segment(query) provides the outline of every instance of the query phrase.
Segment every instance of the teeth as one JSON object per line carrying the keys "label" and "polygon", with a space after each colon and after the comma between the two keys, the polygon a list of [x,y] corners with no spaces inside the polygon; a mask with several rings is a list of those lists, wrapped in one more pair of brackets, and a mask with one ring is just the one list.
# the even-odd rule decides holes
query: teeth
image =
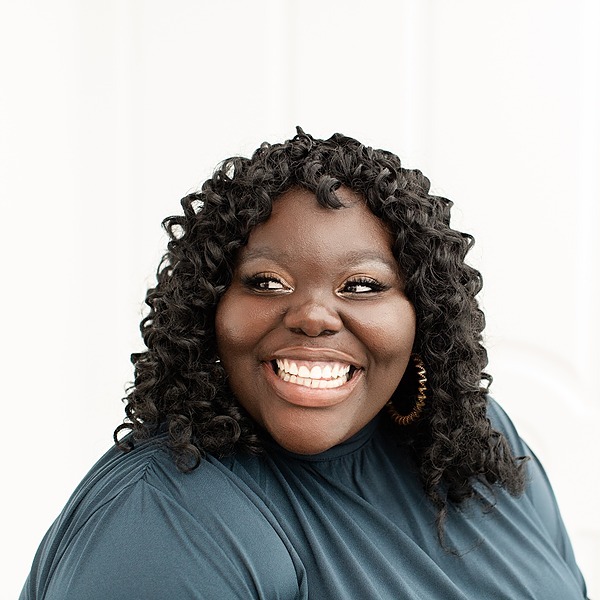
{"label": "teeth", "polygon": [[348,376],[351,366],[340,363],[325,364],[325,366],[316,365],[311,368],[304,364],[299,365],[296,361],[286,359],[276,359],[277,371],[278,376],[285,381],[311,388],[320,389],[329,389],[341,386],[348,381]]}
{"label": "teeth", "polygon": [[303,378],[310,378],[311,373],[309,369],[305,366],[301,365],[298,370],[298,375]]}
{"label": "teeth", "polygon": [[[308,378],[303,378],[292,375],[290,377],[289,382],[302,386],[309,388],[330,389],[336,388],[342,386],[346,382],[346,378],[341,378],[330,380],[320,379],[322,380],[315,380]],[[288,381],[287,380],[284,375],[284,381]]]}
{"label": "teeth", "polygon": [[317,366],[315,366],[311,369],[310,374],[310,378],[314,380],[318,380],[321,379],[322,372],[321,367]]}

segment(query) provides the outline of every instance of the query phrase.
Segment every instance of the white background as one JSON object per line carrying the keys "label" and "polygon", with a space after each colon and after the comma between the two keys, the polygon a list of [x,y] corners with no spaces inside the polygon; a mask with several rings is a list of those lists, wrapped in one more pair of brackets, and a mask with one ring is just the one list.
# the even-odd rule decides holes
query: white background
{"label": "white background", "polygon": [[292,137],[296,123],[319,138],[339,131],[401,155],[407,166],[420,168],[432,179],[435,192],[455,200],[454,226],[474,234],[478,242],[469,259],[483,272],[485,285],[481,298],[488,320],[486,335],[494,393],[543,462],[553,482],[591,597],[600,597],[599,440],[600,395],[596,383],[599,369],[600,221],[600,3],[595,0],[305,0],[301,2],[225,0],[0,0],[0,175],[2,267],[1,275],[2,497],[2,598],[14,598],[19,592],[40,539],[82,476],[111,442],[112,429],[121,421],[124,384],[132,378],[128,355],[141,347],[138,330],[142,301],[166,242],[159,221],[180,210],[178,199],[201,184],[219,161],[233,154],[248,154],[264,140],[279,141]]}

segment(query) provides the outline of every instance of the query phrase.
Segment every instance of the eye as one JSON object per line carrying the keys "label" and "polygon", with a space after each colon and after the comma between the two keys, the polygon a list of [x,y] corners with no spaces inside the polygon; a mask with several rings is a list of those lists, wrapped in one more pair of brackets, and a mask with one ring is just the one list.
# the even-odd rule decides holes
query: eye
{"label": "eye", "polygon": [[263,293],[278,292],[288,292],[293,290],[282,278],[274,274],[268,273],[262,273],[254,275],[242,277],[242,283],[248,288],[254,291]]}
{"label": "eye", "polygon": [[345,282],[339,291],[343,294],[362,295],[377,293],[385,290],[388,287],[376,280],[369,277],[358,277],[349,279]]}

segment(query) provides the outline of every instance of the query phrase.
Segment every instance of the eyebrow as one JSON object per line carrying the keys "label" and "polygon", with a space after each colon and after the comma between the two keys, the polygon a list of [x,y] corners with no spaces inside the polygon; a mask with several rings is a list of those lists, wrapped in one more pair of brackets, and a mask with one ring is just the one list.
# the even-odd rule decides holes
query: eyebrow
{"label": "eyebrow", "polygon": [[[358,265],[364,263],[376,263],[383,264],[393,271],[398,271],[399,266],[395,260],[391,261],[374,250],[354,250],[346,253],[343,258],[348,266]],[[274,259],[283,258],[289,260],[295,259],[291,254],[285,251],[274,252],[270,247],[258,247],[249,250],[245,249],[241,258],[245,262],[260,258]]]}

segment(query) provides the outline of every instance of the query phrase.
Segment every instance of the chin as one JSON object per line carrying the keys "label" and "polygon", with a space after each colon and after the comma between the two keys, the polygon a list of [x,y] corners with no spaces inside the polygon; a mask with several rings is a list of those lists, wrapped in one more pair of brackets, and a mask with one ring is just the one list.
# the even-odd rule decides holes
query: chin
{"label": "chin", "polygon": [[280,446],[289,451],[297,454],[312,455],[324,452],[341,443],[353,435],[356,431],[349,431],[345,429],[334,429],[331,423],[326,419],[321,423],[316,422],[312,418],[310,423],[303,422],[302,418],[295,421],[296,427],[291,427],[288,425],[285,427],[267,426],[267,430],[271,436]]}
{"label": "chin", "polygon": [[309,455],[314,455],[319,454],[328,450],[341,442],[331,442],[316,440],[290,440],[288,437],[283,440],[276,440],[278,444],[288,451],[298,454]]}

